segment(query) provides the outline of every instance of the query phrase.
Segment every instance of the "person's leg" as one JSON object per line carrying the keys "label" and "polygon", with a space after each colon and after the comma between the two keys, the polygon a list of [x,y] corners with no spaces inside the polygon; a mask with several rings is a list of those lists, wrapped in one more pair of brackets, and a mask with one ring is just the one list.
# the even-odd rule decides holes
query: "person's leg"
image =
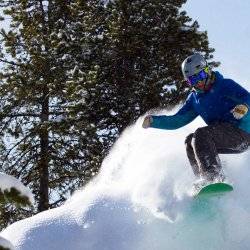
{"label": "person's leg", "polygon": [[222,154],[239,153],[243,152],[249,147],[250,143],[250,135],[228,123],[219,123],[201,128],[199,128],[195,131],[191,144],[193,148],[194,154],[202,176],[206,177],[208,179],[212,180],[217,177],[221,170],[221,163],[218,154]]}
{"label": "person's leg", "polygon": [[195,157],[194,150],[192,144],[193,137],[194,133],[191,134],[186,137],[185,143],[187,156],[189,160],[191,166],[194,174],[196,177],[200,177],[201,172],[199,168],[199,166]]}

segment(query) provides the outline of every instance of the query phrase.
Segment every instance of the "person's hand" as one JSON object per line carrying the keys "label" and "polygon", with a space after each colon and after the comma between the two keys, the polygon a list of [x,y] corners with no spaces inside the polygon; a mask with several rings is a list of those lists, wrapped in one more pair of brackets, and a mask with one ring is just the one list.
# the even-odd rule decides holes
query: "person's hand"
{"label": "person's hand", "polygon": [[234,109],[231,110],[231,112],[233,115],[235,119],[240,119],[244,117],[248,112],[248,106],[244,104],[238,104],[240,105],[236,105],[234,108]]}
{"label": "person's hand", "polygon": [[146,129],[147,128],[149,128],[153,121],[153,119],[151,115],[149,115],[145,117],[143,122],[142,127]]}

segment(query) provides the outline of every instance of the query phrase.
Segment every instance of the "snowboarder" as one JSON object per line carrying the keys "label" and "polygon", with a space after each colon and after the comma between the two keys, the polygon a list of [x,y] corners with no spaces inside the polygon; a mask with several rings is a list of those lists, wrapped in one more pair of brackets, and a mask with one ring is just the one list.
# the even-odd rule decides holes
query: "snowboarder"
{"label": "snowboarder", "polygon": [[182,70],[184,77],[188,84],[192,87],[192,91],[181,109],[174,115],[168,116],[162,115],[158,116],[154,115],[150,115],[146,116],[142,124],[143,128],[175,129],[182,127],[194,120],[197,116],[201,116],[207,126],[198,128],[195,132],[188,135],[185,141],[187,155],[195,176],[200,177],[204,180],[211,182],[224,180],[222,166],[218,154],[223,154],[240,153],[246,151],[250,144],[250,116],[249,112],[250,102],[250,93],[234,81],[230,79],[225,79],[219,72],[215,72],[210,69],[206,60],[201,54],[195,53],[184,60],[182,64]]}

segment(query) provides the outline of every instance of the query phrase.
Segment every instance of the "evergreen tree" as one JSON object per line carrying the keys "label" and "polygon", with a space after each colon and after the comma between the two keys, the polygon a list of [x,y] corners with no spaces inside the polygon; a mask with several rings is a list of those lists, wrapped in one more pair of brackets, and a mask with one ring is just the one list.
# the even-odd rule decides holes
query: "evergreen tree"
{"label": "evergreen tree", "polygon": [[1,47],[0,60],[3,64],[0,76],[1,85],[0,92],[0,130],[4,142],[0,152],[2,167],[5,171],[19,177],[34,190],[38,204],[38,212],[61,204],[65,199],[68,192],[85,183],[98,171],[102,160],[115,140],[127,125],[134,121],[149,109],[177,104],[184,98],[188,90],[182,79],[180,65],[184,58],[194,51],[199,51],[208,59],[212,59],[213,50],[209,46],[207,32],[200,32],[198,23],[191,20],[184,11],[180,13],[180,9],[185,0],[159,0],[155,1],[145,0],[119,0],[111,1],[89,0],[85,1],[77,0],[60,1],[56,0],[41,1],[24,0],[8,1],[0,0],[5,14],[12,18],[10,31],[1,30]]}
{"label": "evergreen tree", "polygon": [[[206,32],[200,32],[198,23],[187,16],[185,11],[180,12],[180,8],[186,1],[159,0],[155,1],[147,0],[116,0],[107,2],[104,9],[101,1],[92,1],[98,17],[91,20],[97,25],[89,34],[96,39],[92,48],[92,63],[98,66],[95,88],[95,95],[89,103],[89,112],[96,122],[96,126],[107,150],[127,125],[133,122],[141,115],[151,109],[175,105],[181,102],[188,92],[187,86],[184,82],[180,67],[183,60],[194,51],[200,52],[208,59],[213,59],[212,53],[214,49],[210,48]],[[83,35],[80,30],[78,34]],[[81,70],[81,59],[79,65]],[[215,62],[210,63],[215,66]]]}
{"label": "evergreen tree", "polygon": [[[84,183],[95,173],[95,165],[100,163],[101,147],[97,137],[95,126],[91,121],[87,112],[88,108],[85,100],[93,87],[93,82],[95,71],[86,59],[81,71],[77,73],[76,58],[79,48],[82,54],[88,54],[89,50],[85,40],[88,36],[87,32],[81,32],[82,37],[76,37],[71,30],[77,23],[78,10],[73,7],[80,1],[33,1],[29,0],[7,1],[1,0],[1,4],[4,9],[4,14],[11,17],[11,25],[9,31],[1,30],[1,51],[0,60],[4,63],[0,77],[1,82],[0,97],[0,128],[6,143],[1,151],[2,169],[11,174],[22,178],[23,182],[31,187],[37,198],[38,211],[42,211],[60,204],[64,201],[68,193]],[[90,166],[93,171],[88,171]],[[74,81],[77,75],[78,81]]]}

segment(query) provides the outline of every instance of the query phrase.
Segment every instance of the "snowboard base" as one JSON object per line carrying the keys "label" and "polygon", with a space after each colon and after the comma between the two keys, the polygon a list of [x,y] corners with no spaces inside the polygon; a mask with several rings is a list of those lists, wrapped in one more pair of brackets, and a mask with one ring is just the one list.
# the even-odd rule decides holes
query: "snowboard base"
{"label": "snowboard base", "polygon": [[195,196],[199,196],[216,195],[221,195],[228,192],[233,191],[233,186],[227,183],[220,182],[218,183],[212,183],[205,186],[200,189]]}

